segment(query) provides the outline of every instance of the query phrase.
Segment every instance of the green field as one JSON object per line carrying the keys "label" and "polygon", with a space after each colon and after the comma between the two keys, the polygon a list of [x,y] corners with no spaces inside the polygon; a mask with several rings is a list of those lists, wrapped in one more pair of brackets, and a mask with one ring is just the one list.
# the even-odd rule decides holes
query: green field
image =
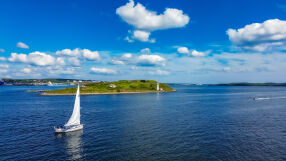
{"label": "green field", "polygon": [[[157,81],[151,80],[122,80],[114,82],[109,82],[89,83],[82,83],[81,86],[82,86],[80,90],[81,94],[100,94],[104,93],[109,94],[131,93],[158,92],[156,89],[157,83]],[[75,94],[76,90],[76,88],[67,88],[63,89],[49,91],[47,91],[42,95],[60,95],[71,94]],[[167,92],[176,91],[167,85],[169,84],[162,83],[161,82],[159,87],[163,89],[159,92]],[[114,84],[116,86],[115,88],[109,87],[110,84]]]}

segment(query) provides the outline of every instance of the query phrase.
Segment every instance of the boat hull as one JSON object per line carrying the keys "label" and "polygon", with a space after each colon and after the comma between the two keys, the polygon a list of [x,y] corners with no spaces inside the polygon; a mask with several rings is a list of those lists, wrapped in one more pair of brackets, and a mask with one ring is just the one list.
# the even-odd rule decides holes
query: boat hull
{"label": "boat hull", "polygon": [[62,128],[60,128],[54,127],[55,133],[65,133],[79,130],[83,129],[83,124],[78,124],[80,125],[75,125]]}

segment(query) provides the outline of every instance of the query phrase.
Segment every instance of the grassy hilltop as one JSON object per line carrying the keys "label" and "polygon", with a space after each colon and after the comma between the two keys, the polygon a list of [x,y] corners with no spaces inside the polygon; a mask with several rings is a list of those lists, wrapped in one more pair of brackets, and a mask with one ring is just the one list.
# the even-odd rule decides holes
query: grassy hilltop
{"label": "grassy hilltop", "polygon": [[[121,81],[112,82],[108,82],[88,83],[83,83],[81,88],[80,90],[81,94],[111,94],[130,93],[137,93],[154,92],[158,92],[156,89],[157,85],[157,81],[151,80],[123,80],[119,80]],[[64,95],[75,94],[76,90],[76,88],[66,88],[64,89],[54,90],[50,91],[46,91],[43,95]],[[160,87],[163,90],[159,92],[167,92],[176,91],[167,85],[169,84],[161,83],[160,82]],[[117,87],[110,87],[111,84],[113,84]]]}

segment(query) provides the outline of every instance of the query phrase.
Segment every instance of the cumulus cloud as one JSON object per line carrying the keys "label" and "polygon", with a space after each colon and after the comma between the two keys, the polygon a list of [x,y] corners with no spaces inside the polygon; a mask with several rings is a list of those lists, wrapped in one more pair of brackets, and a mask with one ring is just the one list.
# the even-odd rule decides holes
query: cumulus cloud
{"label": "cumulus cloud", "polygon": [[81,55],[81,50],[78,48],[72,50],[70,49],[65,49],[58,51],[56,51],[56,55],[61,56],[66,56],[77,57]]}
{"label": "cumulus cloud", "polygon": [[267,20],[262,23],[255,23],[247,25],[245,27],[238,29],[228,29],[227,31],[227,35],[228,35],[231,42],[235,45],[244,49],[251,50],[261,51],[265,51],[277,47],[285,46],[286,36],[286,21],[281,20],[277,19],[269,19],[271,20]]}
{"label": "cumulus cloud", "polygon": [[4,49],[0,49],[0,53],[4,53],[6,51]]}
{"label": "cumulus cloud", "polygon": [[192,50],[191,55],[195,57],[200,56],[205,56],[207,54],[204,52],[200,52],[196,50]]}
{"label": "cumulus cloud", "polygon": [[82,57],[86,59],[91,61],[95,61],[100,60],[100,56],[98,51],[92,51],[88,49],[82,49],[76,48],[72,50],[70,49],[65,49],[57,51],[56,50],[56,55],[61,56],[78,57]]}
{"label": "cumulus cloud", "polygon": [[164,66],[165,64],[166,59],[158,55],[140,55],[137,59],[137,64],[143,66]]}
{"label": "cumulus cloud", "polygon": [[[183,27],[189,23],[189,19],[190,19],[188,15],[184,14],[182,10],[171,8],[166,8],[163,14],[157,14],[156,12],[148,10],[141,4],[139,3],[135,4],[133,0],[130,0],[128,3],[116,9],[116,12],[124,21],[133,26],[138,30],[136,31],[141,31],[141,32],[137,32],[138,36],[135,36],[135,30],[133,34],[133,39],[136,39],[145,42],[156,41],[153,39],[149,40],[150,33],[151,31],[158,30],[173,28]],[[127,40],[132,41],[128,36]],[[142,32],[143,30],[145,33]]]}
{"label": "cumulus cloud", "polygon": [[0,61],[6,61],[6,58],[4,57],[0,57]]}
{"label": "cumulus cloud", "polygon": [[22,72],[27,74],[31,73],[31,69],[27,68],[25,68],[21,70]]}
{"label": "cumulus cloud", "polygon": [[210,51],[203,52],[195,50],[191,50],[191,51],[186,47],[179,47],[177,50],[177,52],[181,54],[185,54],[189,56],[198,57],[200,57],[208,55]]}
{"label": "cumulus cloud", "polygon": [[46,69],[48,69],[48,73],[52,75],[64,74],[65,75],[70,75],[75,73],[75,69],[78,67],[70,67],[66,68],[60,67],[53,67],[51,66]]}
{"label": "cumulus cloud", "polygon": [[89,70],[91,70],[91,73],[98,74],[107,74],[107,75],[111,74],[115,74],[118,72],[116,70],[105,68],[97,68],[93,67]]}
{"label": "cumulus cloud", "polygon": [[7,59],[11,62],[21,62],[25,63],[28,62],[27,59],[27,55],[23,54],[11,53],[11,57]]}
{"label": "cumulus cloud", "polygon": [[113,60],[115,59],[111,60],[111,64],[120,65],[124,65],[125,64],[124,61],[118,60]]}
{"label": "cumulus cloud", "polygon": [[82,51],[83,55],[83,57],[87,59],[88,60],[99,60],[100,58],[99,52],[97,51],[91,51],[87,49],[83,49]]}
{"label": "cumulus cloud", "polygon": [[75,66],[80,66],[80,60],[79,59],[75,57],[72,57],[68,59],[68,60],[70,64],[70,65]]}
{"label": "cumulus cloud", "polygon": [[11,53],[11,57],[7,59],[11,62],[16,62],[27,63],[39,66],[44,66],[55,65],[55,58],[48,54],[36,51],[36,52],[29,53],[28,55],[24,54]]}
{"label": "cumulus cloud", "polygon": [[124,54],[120,57],[124,60],[127,60],[131,58],[132,58],[132,54],[130,53],[126,53]]}
{"label": "cumulus cloud", "polygon": [[16,45],[16,47],[25,49],[29,49],[29,46],[22,42],[18,42]]}
{"label": "cumulus cloud", "polygon": [[182,27],[189,23],[189,19],[188,15],[184,14],[182,10],[175,9],[171,8],[166,8],[166,9],[163,14],[157,14],[156,12],[147,10],[143,5],[139,3],[135,4],[133,0],[131,0],[126,4],[116,9],[116,13],[126,22],[131,25],[139,29],[150,31],[164,29]]}
{"label": "cumulus cloud", "polygon": [[148,74],[155,75],[167,75],[171,74],[167,71],[162,70],[158,69],[158,70],[148,72],[150,73]]}
{"label": "cumulus cloud", "polygon": [[66,65],[64,58],[59,57],[59,58],[56,59],[57,64],[60,65]]}
{"label": "cumulus cloud", "polygon": [[139,55],[130,53],[126,53],[121,56],[122,57],[114,58],[112,59],[111,64],[124,64],[142,66],[164,66],[166,61],[167,60],[163,57],[159,55],[153,54],[151,54],[151,50],[149,48],[145,48],[141,50],[140,49]]}
{"label": "cumulus cloud", "polygon": [[177,50],[178,53],[183,54],[189,54],[190,53],[188,48],[186,47],[179,47]]}
{"label": "cumulus cloud", "polygon": [[125,39],[126,40],[129,42],[134,42],[134,40],[138,40],[143,42],[147,42],[154,43],[155,41],[155,39],[149,39],[149,37],[151,33],[147,31],[140,30],[136,30],[132,32],[132,36],[129,37],[128,35]]}

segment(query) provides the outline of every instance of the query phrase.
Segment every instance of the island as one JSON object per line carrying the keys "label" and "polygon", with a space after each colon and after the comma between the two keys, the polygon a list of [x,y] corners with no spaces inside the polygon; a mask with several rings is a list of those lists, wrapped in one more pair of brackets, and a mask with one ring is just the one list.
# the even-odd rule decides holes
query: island
{"label": "island", "polygon": [[[119,80],[121,81],[109,82],[105,82],[85,83],[81,83],[80,86],[81,86],[80,91],[81,95],[85,95],[106,94],[116,94],[147,93],[168,92],[174,92],[176,91],[167,84],[165,83],[159,83],[159,85],[157,88],[157,81],[151,80]],[[69,88],[54,90],[46,91],[41,94],[43,95],[74,95],[76,92],[76,87],[74,88]]]}

